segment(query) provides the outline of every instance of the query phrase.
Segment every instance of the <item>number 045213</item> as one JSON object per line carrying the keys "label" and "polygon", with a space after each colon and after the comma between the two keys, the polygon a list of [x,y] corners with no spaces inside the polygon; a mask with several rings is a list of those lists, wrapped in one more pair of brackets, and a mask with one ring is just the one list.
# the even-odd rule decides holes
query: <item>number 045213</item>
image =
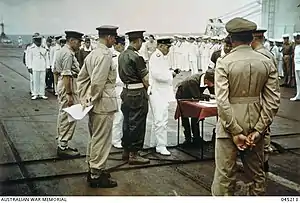
{"label": "number 045213", "polygon": [[282,197],[281,200],[283,202],[299,202],[300,198],[299,200],[299,197]]}

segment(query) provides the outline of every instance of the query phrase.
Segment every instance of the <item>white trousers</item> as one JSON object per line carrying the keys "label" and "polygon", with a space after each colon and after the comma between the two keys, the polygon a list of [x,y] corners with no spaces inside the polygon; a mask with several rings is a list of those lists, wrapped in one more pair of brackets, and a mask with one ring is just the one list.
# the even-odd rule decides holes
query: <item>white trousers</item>
{"label": "white trousers", "polygon": [[167,133],[168,115],[168,111],[169,103],[166,101],[162,101],[161,96],[162,95],[150,95],[149,98],[150,105],[153,118],[153,120],[150,138],[150,145],[153,145],[157,147],[155,148],[160,148],[168,146],[167,145]]}
{"label": "white trousers", "polygon": [[113,124],[112,129],[112,144],[115,145],[120,144],[123,136],[123,131],[122,131],[124,116],[123,118],[123,114],[121,110],[121,104],[122,100],[119,98],[117,99],[118,103],[118,112],[115,113],[114,116]]}
{"label": "white trousers", "polygon": [[33,74],[30,74],[29,72],[30,80],[30,91],[32,95],[33,93]]}
{"label": "white trousers", "polygon": [[35,96],[45,96],[45,83],[46,71],[33,71],[32,77],[33,79],[33,90],[32,95]]}
{"label": "white trousers", "polygon": [[191,73],[192,75],[198,73],[197,61],[189,61],[189,68],[191,69]]}
{"label": "white trousers", "polygon": [[295,97],[298,99],[300,99],[300,70],[295,70],[296,85],[296,87],[297,93]]}

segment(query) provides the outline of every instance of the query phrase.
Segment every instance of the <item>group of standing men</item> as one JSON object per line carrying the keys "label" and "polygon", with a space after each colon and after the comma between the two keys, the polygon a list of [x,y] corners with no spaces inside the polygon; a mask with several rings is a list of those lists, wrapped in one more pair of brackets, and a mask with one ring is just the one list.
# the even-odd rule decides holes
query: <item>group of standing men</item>
{"label": "group of standing men", "polygon": [[[80,103],[85,107],[93,104],[93,109],[89,113],[89,119],[88,126],[90,134],[90,139],[87,149],[87,161],[90,168],[87,179],[91,187],[117,187],[117,182],[112,179],[110,175],[105,169],[106,162],[112,145],[124,148],[122,159],[133,165],[148,164],[150,160],[141,156],[139,152],[143,148],[148,110],[148,100],[150,96],[150,103],[155,122],[152,134],[157,138],[156,151],[164,155],[171,155],[166,148],[168,109],[168,102],[175,97],[173,92],[172,81],[179,71],[170,70],[167,55],[171,46],[171,38],[156,39],[157,47],[147,63],[139,52],[145,40],[143,35],[144,31],[138,31],[128,32],[129,44],[124,52],[125,38],[117,35],[117,26],[103,26],[98,28],[98,47],[84,56],[84,61],[80,63],[78,52],[84,33],[72,31],[66,31],[66,44],[55,52],[55,60],[53,66],[53,72],[57,77],[57,90],[59,109],[57,129],[57,139],[58,143],[57,154],[61,157],[75,157],[79,155],[78,149],[69,146],[69,142],[73,137],[76,125],[76,121],[69,122],[67,113],[62,109]],[[162,99],[161,95],[167,96]]]}
{"label": "group of standing men", "polygon": [[[143,31],[128,32],[129,44],[124,52],[125,38],[118,36],[116,26],[103,26],[98,28],[99,43],[98,47],[85,56],[83,61],[80,65],[77,54],[84,34],[73,31],[66,31],[66,45],[56,52],[53,70],[58,79],[57,90],[59,104],[58,127],[58,143],[57,154],[62,157],[79,156],[78,150],[70,147],[67,143],[72,139],[77,121],[69,122],[67,114],[61,109],[80,102],[85,107],[93,105],[92,109],[89,113],[89,124],[90,140],[88,146],[87,161],[90,169],[87,178],[91,187],[116,187],[117,183],[105,169],[112,143],[113,126],[123,120],[122,133],[117,140],[121,137],[121,146],[124,150],[121,158],[131,164],[148,164],[150,160],[141,156],[139,152],[143,147],[148,109],[148,99],[156,122],[153,131],[157,139],[156,151],[164,155],[169,155],[166,144],[168,102],[174,98],[172,84],[172,80],[179,71],[170,70],[168,54],[173,43],[170,38],[156,39],[157,46],[147,62],[139,53],[144,41]],[[280,100],[279,83],[277,65],[272,54],[263,46],[265,30],[259,30],[255,23],[241,18],[234,18],[226,24],[226,29],[229,34],[228,38],[232,49],[224,54],[225,48],[213,52],[212,56],[218,55],[215,60],[211,57],[215,74],[211,78],[209,87],[215,86],[215,97],[217,102],[219,119],[216,129],[215,161],[216,165],[212,190],[212,195],[233,195],[235,191],[236,171],[236,162],[238,151],[241,155],[245,173],[253,180],[249,190],[251,195],[263,195],[265,191],[265,178],[266,147],[269,143],[270,126],[279,108]],[[45,53],[39,49],[39,43],[35,43],[36,48],[29,54],[42,57]],[[295,64],[299,65],[299,44],[300,36],[297,34]],[[123,115],[115,116],[119,108]],[[32,63],[26,63],[30,69]],[[120,98],[117,96],[116,92],[120,93]],[[114,51],[109,50],[114,46]]]}
{"label": "group of standing men", "polygon": [[169,57],[170,63],[172,68],[177,69],[177,68],[183,71],[191,71],[192,75],[197,73],[201,71],[201,72],[205,72],[211,65],[210,59],[212,55],[215,51],[222,50],[222,42],[224,39],[224,37],[214,36],[215,37],[205,36],[198,37],[192,36],[187,37],[175,35],[174,38],[174,42],[172,47],[170,51]]}

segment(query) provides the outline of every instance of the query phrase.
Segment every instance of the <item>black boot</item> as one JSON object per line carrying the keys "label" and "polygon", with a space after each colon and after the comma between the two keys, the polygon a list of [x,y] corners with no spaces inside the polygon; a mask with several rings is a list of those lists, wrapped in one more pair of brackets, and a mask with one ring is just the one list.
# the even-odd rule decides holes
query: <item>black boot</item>
{"label": "black boot", "polygon": [[117,182],[111,178],[110,174],[106,172],[103,172],[98,178],[94,179],[92,177],[88,178],[88,180],[90,187],[95,188],[110,188],[117,187]]}
{"label": "black boot", "polygon": [[269,165],[267,160],[265,163],[264,161],[264,171],[265,173],[269,172]]}
{"label": "black boot", "polygon": [[129,159],[129,151],[128,151],[124,149],[124,150],[122,154],[122,160],[124,161],[128,161]]}
{"label": "black boot", "polygon": [[146,158],[141,157],[138,152],[130,152],[129,155],[129,157],[128,161],[129,165],[138,165],[149,164],[150,162],[150,160]]}
{"label": "black boot", "polygon": [[186,138],[185,140],[180,146],[184,148],[191,148],[192,146],[191,138],[189,139]]}
{"label": "black boot", "polygon": [[196,136],[198,137],[193,137],[193,142],[192,143],[193,147],[198,148],[202,147],[201,146],[201,143],[202,145],[204,141],[203,140],[200,136]]}

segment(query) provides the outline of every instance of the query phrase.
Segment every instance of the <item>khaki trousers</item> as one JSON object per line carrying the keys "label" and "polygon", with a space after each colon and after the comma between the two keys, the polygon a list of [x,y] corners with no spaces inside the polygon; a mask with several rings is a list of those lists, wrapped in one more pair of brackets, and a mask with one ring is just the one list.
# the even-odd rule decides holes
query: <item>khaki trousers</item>
{"label": "khaki trousers", "polygon": [[111,149],[112,137],[112,128],[114,116],[114,113],[106,114],[97,114],[93,112],[89,112],[89,122],[88,126],[90,134],[90,138],[87,149],[87,161],[92,174],[101,174],[101,172],[105,169],[107,160]]}
{"label": "khaki trousers", "polygon": [[[61,109],[68,107],[67,103],[68,103],[66,91],[64,85],[63,80],[60,79],[57,86],[58,90],[58,101],[59,109],[57,125],[57,133],[58,145],[62,147],[67,147],[69,142],[72,138],[74,134],[77,122],[76,121],[72,122],[68,122],[68,114]],[[72,79],[72,88],[73,88],[72,92],[76,92],[76,83],[75,79]],[[78,104],[79,100],[78,101],[78,97],[76,94],[72,94],[73,98],[74,104]]]}
{"label": "khaki trousers", "polygon": [[269,159],[269,155],[271,152],[271,137],[270,137],[271,135],[270,128],[268,128],[265,134],[264,141],[264,162],[268,161]]}
{"label": "khaki trousers", "polygon": [[[214,178],[211,189],[214,196],[233,196],[235,192],[236,181],[237,165],[236,161],[237,159],[238,150],[231,138],[217,138],[215,148],[215,171]],[[247,176],[252,181],[249,187],[249,194],[257,196],[264,195],[266,186],[265,181],[265,174],[263,169],[264,155],[264,139],[260,139],[252,150],[247,150],[241,154],[242,161],[246,177]]]}

